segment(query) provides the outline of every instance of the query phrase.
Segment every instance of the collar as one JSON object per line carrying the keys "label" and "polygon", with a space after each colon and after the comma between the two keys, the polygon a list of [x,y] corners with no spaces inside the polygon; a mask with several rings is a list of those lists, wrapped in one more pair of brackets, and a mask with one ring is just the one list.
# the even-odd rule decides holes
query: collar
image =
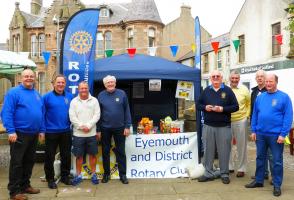
{"label": "collar", "polygon": [[57,93],[54,89],[53,92],[56,96],[65,96],[65,92],[64,90],[62,94]]}
{"label": "collar", "polygon": [[[89,93],[88,99],[83,100],[85,101],[89,101],[92,100],[93,96],[92,97]],[[80,98],[79,94],[77,97],[79,101],[84,101]]]}
{"label": "collar", "polygon": [[[219,89],[223,89],[224,87],[224,83],[221,84]],[[210,85],[209,86],[210,89],[214,89],[213,85],[212,84]]]}

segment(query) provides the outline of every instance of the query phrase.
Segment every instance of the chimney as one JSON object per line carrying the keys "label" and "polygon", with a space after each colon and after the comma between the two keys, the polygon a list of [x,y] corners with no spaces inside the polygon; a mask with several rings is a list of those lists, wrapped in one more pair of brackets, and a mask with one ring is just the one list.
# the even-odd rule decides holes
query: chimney
{"label": "chimney", "polygon": [[15,2],[15,9],[18,10],[19,10],[19,7],[20,3],[19,2]]}
{"label": "chimney", "polygon": [[192,17],[191,12],[191,7],[187,5],[182,5],[181,8],[181,14],[179,15],[184,16]]}
{"label": "chimney", "polygon": [[42,7],[42,0],[32,0],[31,3],[31,14],[38,15],[40,14],[40,11]]}

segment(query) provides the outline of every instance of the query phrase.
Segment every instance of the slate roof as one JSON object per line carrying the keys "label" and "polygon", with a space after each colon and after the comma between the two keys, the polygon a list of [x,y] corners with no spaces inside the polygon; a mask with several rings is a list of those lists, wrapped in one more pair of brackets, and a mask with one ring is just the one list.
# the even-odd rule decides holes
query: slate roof
{"label": "slate roof", "polygon": [[110,24],[116,24],[122,21],[126,22],[130,21],[143,20],[148,20],[157,22],[162,23],[161,19],[160,17],[155,3],[154,0],[132,0],[132,2],[130,3],[119,3],[113,4],[91,5],[86,5],[87,8],[100,8],[105,7],[111,10],[111,14],[109,18],[104,17],[100,17],[99,21],[99,25]]}
{"label": "slate roof", "polygon": [[21,11],[22,16],[25,18],[25,24],[26,24],[28,28],[35,28],[44,27],[44,18],[46,14],[46,11],[47,9],[43,7],[42,6],[40,15],[35,15]]}

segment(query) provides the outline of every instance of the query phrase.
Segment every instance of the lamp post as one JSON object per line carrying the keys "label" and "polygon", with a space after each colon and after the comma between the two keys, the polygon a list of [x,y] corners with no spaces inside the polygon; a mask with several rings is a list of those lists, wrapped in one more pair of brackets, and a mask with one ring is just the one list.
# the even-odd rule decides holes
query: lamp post
{"label": "lamp post", "polygon": [[59,44],[60,44],[59,37],[60,39],[59,24],[60,20],[58,16],[55,15],[57,14],[55,14],[52,20],[53,20],[54,24],[57,24],[56,39],[56,49],[57,47],[56,54],[56,59],[57,63],[56,70],[56,74],[59,74],[60,72],[60,56],[59,58],[60,52],[59,54],[60,49]]}

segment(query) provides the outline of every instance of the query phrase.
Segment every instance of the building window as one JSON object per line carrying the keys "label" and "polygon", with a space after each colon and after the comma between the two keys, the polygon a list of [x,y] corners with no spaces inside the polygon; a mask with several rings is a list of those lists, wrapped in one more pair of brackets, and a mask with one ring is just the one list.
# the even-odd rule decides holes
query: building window
{"label": "building window", "polygon": [[273,24],[272,27],[272,56],[280,55],[281,53],[281,47],[278,43],[275,37],[275,35],[281,34],[281,26],[280,21],[279,23]]}
{"label": "building window", "polygon": [[204,73],[208,73],[209,71],[209,62],[208,57],[209,59],[208,54],[205,54],[204,57],[204,66],[203,71]]}
{"label": "building window", "polygon": [[134,44],[133,39],[134,41],[133,36],[134,36],[133,29],[128,29],[128,48],[133,48],[134,46]]}
{"label": "building window", "polygon": [[104,57],[104,43],[103,36],[102,32],[98,32],[97,34],[96,49],[96,57]]}
{"label": "building window", "polygon": [[229,66],[230,64],[230,50],[226,50],[226,65]]}
{"label": "building window", "polygon": [[239,51],[239,63],[241,63],[245,62],[245,35],[240,35],[239,38],[240,42]]}
{"label": "building window", "polygon": [[155,45],[155,29],[153,28],[149,28],[148,33],[148,47],[154,47]]}
{"label": "building window", "polygon": [[37,57],[38,55],[38,41],[36,35],[31,35],[31,57]]}
{"label": "building window", "polygon": [[105,8],[101,8],[103,9],[100,9],[100,17],[109,17],[109,9]]}
{"label": "building window", "polygon": [[217,69],[222,69],[222,52],[220,51],[218,51],[217,58]]}
{"label": "building window", "polygon": [[42,51],[43,53],[46,49],[45,48],[45,34],[40,34],[39,37],[39,55],[41,58],[42,55]]}
{"label": "building window", "polygon": [[110,31],[106,31],[108,32],[105,32],[105,49],[107,50],[108,49],[112,49],[112,33]]}
{"label": "building window", "polygon": [[42,95],[46,93],[46,80],[45,73],[43,72],[39,72],[38,75],[38,80],[39,86],[38,84],[39,93]]}

